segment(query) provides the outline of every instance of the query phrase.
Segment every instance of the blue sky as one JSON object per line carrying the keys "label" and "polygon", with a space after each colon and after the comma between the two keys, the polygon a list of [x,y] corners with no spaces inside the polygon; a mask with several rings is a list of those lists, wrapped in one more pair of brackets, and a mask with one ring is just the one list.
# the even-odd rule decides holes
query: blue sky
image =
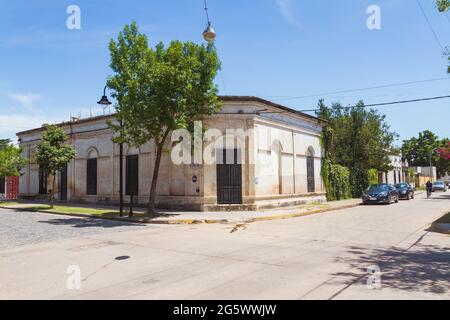
{"label": "blue sky", "polygon": [[[314,108],[322,96],[328,104],[334,101],[348,105],[363,99],[367,104],[446,95],[450,94],[450,77],[446,74],[447,61],[415,0],[245,0],[209,0],[211,20],[218,36],[216,45],[223,63],[223,70],[217,80],[221,94],[236,95],[255,95],[272,100],[299,110]],[[101,95],[106,78],[110,73],[108,43],[127,23],[136,20],[142,31],[148,35],[152,45],[159,41],[168,42],[173,39],[203,42],[201,34],[206,24],[202,0],[43,0],[37,1],[13,0],[0,0],[0,137],[15,138],[15,132],[39,126],[44,122],[68,120],[70,115],[95,116],[103,111],[95,104]],[[379,108],[393,129],[404,139],[416,135],[419,131],[430,129],[442,137],[450,135],[450,99]],[[442,46],[450,45],[450,17],[437,12],[433,0],[420,0]],[[395,87],[292,99],[317,94],[398,83],[441,78],[446,79]],[[81,8],[81,30],[68,30],[66,26],[67,7],[74,4]],[[367,9],[371,4],[381,7],[381,30],[369,30],[366,25]]]}

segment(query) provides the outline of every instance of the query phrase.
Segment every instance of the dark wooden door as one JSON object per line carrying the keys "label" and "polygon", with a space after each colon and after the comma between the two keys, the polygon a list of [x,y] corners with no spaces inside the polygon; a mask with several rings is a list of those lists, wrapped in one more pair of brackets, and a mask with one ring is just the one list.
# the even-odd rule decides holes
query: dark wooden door
{"label": "dark wooden door", "polygon": [[134,195],[132,196],[138,195],[139,183],[139,159],[138,155],[131,155],[126,157],[126,195]]}
{"label": "dark wooden door", "polygon": [[217,200],[218,204],[242,204],[242,166],[238,160],[239,153],[237,149],[233,150],[219,150],[218,161],[216,168],[217,172]]}
{"label": "dark wooden door", "polygon": [[314,157],[307,157],[307,188],[309,193],[315,192],[315,175],[314,170],[315,172],[314,163]]}
{"label": "dark wooden door", "polygon": [[64,169],[60,171],[60,200],[62,201],[66,201],[67,199],[67,164]]}
{"label": "dark wooden door", "polygon": [[46,170],[42,167],[40,165],[39,170],[39,194],[42,195],[46,195],[47,193],[47,178],[48,178]]}
{"label": "dark wooden door", "polygon": [[92,159],[88,159],[87,162],[87,195],[97,195],[97,160],[98,159],[94,158]]}
{"label": "dark wooden door", "polygon": [[7,193],[6,192],[6,181],[5,177],[0,177],[0,195],[3,194]]}

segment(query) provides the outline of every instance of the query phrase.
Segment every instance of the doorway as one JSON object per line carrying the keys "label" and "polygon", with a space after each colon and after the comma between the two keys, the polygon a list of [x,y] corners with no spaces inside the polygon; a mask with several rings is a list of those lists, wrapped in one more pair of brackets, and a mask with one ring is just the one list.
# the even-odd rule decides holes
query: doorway
{"label": "doorway", "polygon": [[216,174],[217,178],[217,200],[218,204],[242,204],[242,165],[240,159],[240,150],[236,149],[217,149],[217,156]]}
{"label": "doorway", "polygon": [[61,169],[60,176],[60,200],[63,201],[67,201],[67,176],[68,178],[67,169],[67,164],[62,171]]}

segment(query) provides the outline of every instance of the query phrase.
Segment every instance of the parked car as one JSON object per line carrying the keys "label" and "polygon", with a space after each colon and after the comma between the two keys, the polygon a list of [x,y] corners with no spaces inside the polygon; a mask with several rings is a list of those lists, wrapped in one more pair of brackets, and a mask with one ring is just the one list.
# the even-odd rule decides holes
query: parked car
{"label": "parked car", "polygon": [[409,200],[414,199],[414,189],[407,183],[398,183],[400,184],[396,184],[395,187],[399,193],[399,195],[400,199],[404,199]]}
{"label": "parked car", "polygon": [[443,181],[437,181],[433,183],[432,188],[432,192],[441,191],[446,192],[448,190],[447,187]]}
{"label": "parked car", "polygon": [[362,198],[363,204],[386,204],[390,205],[393,202],[398,203],[400,195],[397,189],[393,185],[389,184],[376,184],[371,186],[363,193]]}

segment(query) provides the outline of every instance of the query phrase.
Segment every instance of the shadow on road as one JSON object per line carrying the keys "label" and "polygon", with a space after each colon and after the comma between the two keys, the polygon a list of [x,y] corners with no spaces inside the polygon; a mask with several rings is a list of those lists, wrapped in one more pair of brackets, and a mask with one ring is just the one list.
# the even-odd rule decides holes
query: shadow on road
{"label": "shadow on road", "polygon": [[348,285],[355,283],[366,285],[367,280],[367,276],[360,276],[367,274],[367,267],[372,266],[377,266],[381,268],[381,273],[382,288],[389,288],[411,292],[424,292],[429,293],[442,294],[450,292],[450,272],[449,268],[450,260],[450,250],[436,246],[417,246],[410,251],[402,252],[395,248],[371,250],[369,253],[362,248],[356,247],[352,247],[348,252],[354,256],[338,258],[337,261],[347,263],[360,271],[352,272],[343,272],[332,274],[339,277],[336,281],[341,285]]}
{"label": "shadow on road", "polygon": [[132,223],[123,221],[115,221],[103,219],[81,218],[62,218],[60,219],[52,219],[39,221],[39,223],[44,223],[54,225],[66,225],[71,226],[75,228],[90,228],[95,227],[106,228],[129,227],[139,227],[148,226],[145,224]]}

